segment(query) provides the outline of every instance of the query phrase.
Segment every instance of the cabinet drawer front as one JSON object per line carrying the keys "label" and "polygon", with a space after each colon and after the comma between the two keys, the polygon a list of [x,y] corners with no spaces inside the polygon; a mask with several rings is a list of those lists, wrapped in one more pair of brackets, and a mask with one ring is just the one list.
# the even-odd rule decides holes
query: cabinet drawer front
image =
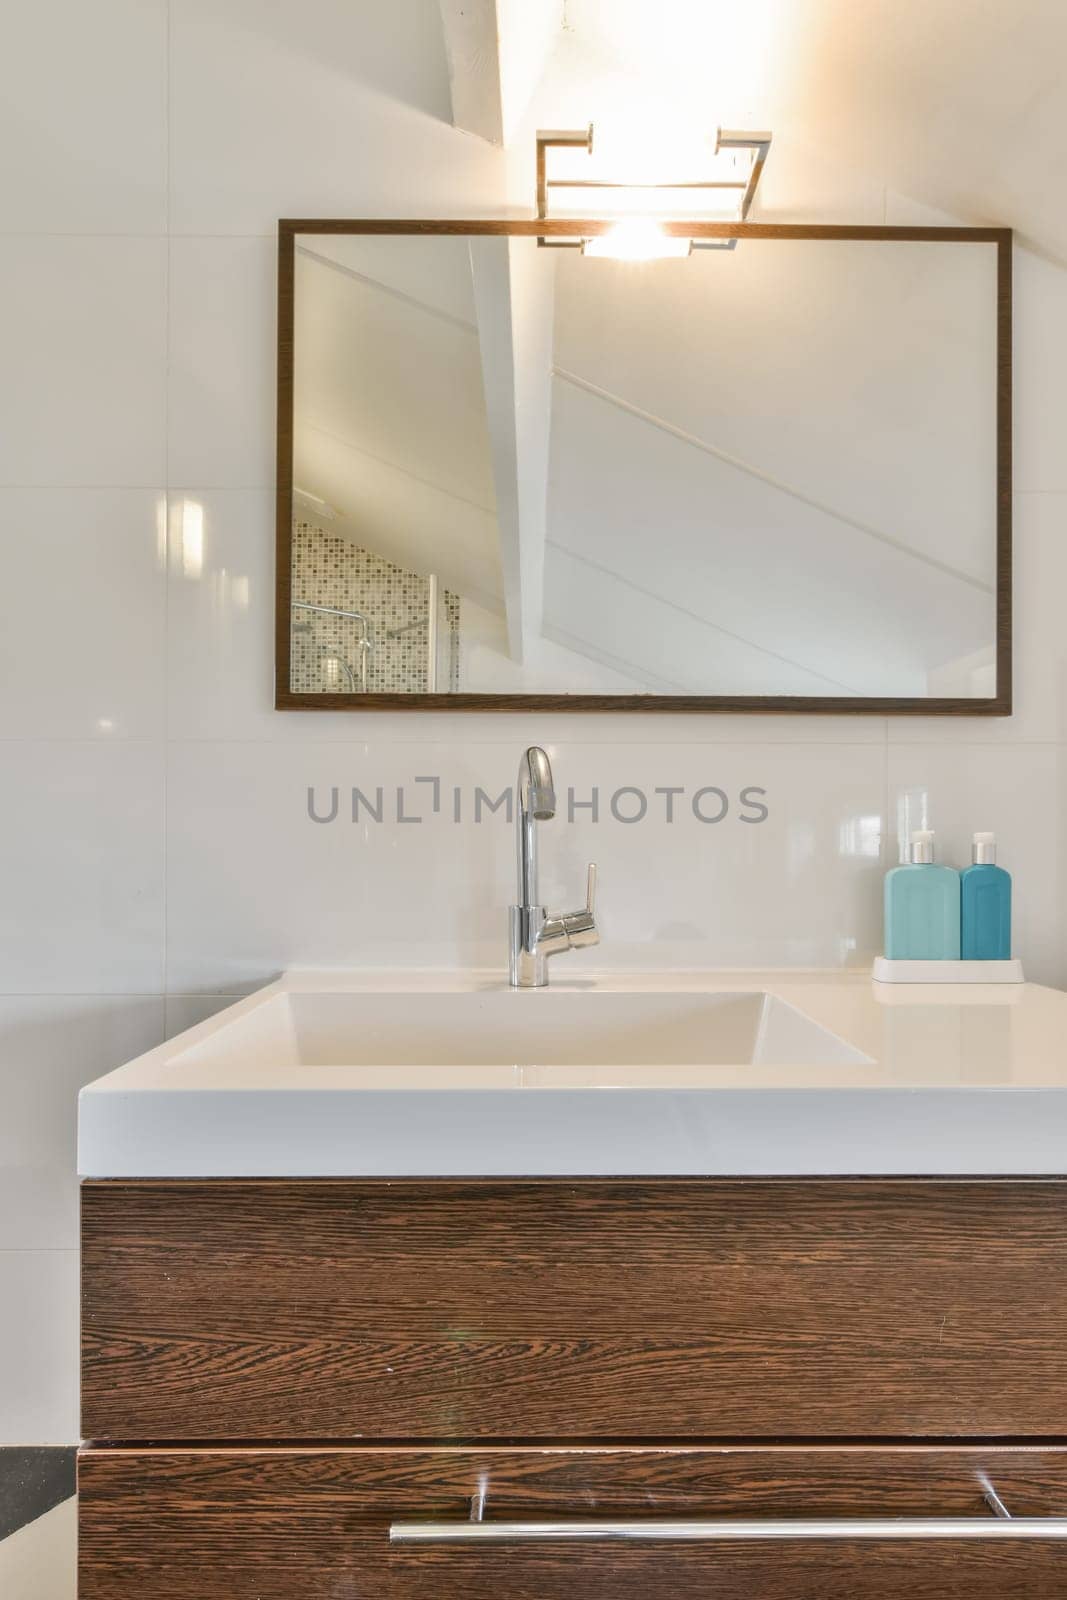
{"label": "cabinet drawer front", "polygon": [[351,1181],[103,1182],[83,1186],[83,1435],[91,1440],[330,1439],[905,1437],[1067,1436],[1067,1183],[894,1181]]}
{"label": "cabinet drawer front", "polygon": [[[1067,1511],[1067,1451],[1052,1449],[708,1446],[688,1449],[270,1449],[83,1452],[79,1463],[81,1600],[293,1600],[293,1596],[374,1596],[376,1600],[573,1600],[704,1600],[709,1593],[733,1600],[898,1600],[911,1595],[942,1600],[1035,1600],[1065,1591],[1067,1539],[1047,1537],[807,1537],[819,1520],[951,1517],[984,1530],[997,1523],[983,1497],[989,1483],[1017,1518],[1052,1518]],[[469,1528],[471,1501],[484,1498],[482,1525],[579,1518],[590,1526],[580,1541],[397,1544],[389,1536],[399,1522]],[[768,1538],[678,1538],[620,1543],[597,1533],[598,1526],[712,1518],[764,1521]],[[800,1526],[787,1540],[770,1535],[784,1517]]]}

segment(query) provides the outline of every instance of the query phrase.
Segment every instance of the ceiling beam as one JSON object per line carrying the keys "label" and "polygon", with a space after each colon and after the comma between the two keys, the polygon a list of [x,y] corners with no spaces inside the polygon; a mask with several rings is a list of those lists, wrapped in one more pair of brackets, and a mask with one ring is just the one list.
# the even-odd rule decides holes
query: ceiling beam
{"label": "ceiling beam", "polygon": [[549,59],[564,29],[562,0],[439,0],[449,78],[454,125],[500,146],[516,139]]}
{"label": "ceiling beam", "polygon": [[449,77],[454,125],[496,144],[503,144],[504,130],[497,9],[496,0],[439,0]]}
{"label": "ceiling beam", "polygon": [[509,652],[514,661],[522,663],[542,629],[553,329],[554,261],[527,238],[479,237],[469,241],[496,499]]}

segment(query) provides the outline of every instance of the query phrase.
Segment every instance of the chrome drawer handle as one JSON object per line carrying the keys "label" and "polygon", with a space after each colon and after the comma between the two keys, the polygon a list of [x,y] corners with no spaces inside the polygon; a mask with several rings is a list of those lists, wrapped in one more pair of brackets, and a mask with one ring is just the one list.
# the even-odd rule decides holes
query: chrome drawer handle
{"label": "chrome drawer handle", "polygon": [[389,1541],[396,1544],[489,1542],[619,1541],[712,1542],[810,1540],[1067,1539],[1067,1517],[998,1517],[668,1520],[617,1520],[395,1522],[390,1526]]}

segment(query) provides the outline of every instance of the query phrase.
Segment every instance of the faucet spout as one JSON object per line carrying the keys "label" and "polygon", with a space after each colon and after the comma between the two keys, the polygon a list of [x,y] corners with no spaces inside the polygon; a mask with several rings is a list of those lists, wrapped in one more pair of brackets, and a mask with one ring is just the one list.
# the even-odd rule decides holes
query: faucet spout
{"label": "faucet spout", "polygon": [[590,865],[586,908],[580,912],[549,916],[538,899],[538,822],[553,819],[557,808],[552,768],[546,752],[538,746],[529,747],[520,759],[516,793],[516,820],[518,903],[510,907],[510,982],[513,987],[539,987],[547,985],[547,957],[567,949],[580,948],[600,942],[594,914],[595,866]]}
{"label": "faucet spout", "polygon": [[550,820],[555,816],[556,799],[552,769],[547,753],[540,747],[527,748],[520,761],[518,780],[519,807],[532,813],[537,821]]}
{"label": "faucet spout", "polygon": [[519,766],[517,786],[516,823],[518,889],[519,906],[528,910],[538,904],[537,821],[553,819],[556,805],[552,770],[547,754],[541,747],[530,747],[523,754]]}

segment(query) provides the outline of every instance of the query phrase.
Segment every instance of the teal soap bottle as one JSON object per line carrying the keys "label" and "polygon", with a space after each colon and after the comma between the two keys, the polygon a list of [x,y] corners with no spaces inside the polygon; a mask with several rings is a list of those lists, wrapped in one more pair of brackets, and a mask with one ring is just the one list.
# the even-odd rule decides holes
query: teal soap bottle
{"label": "teal soap bottle", "polygon": [[996,864],[996,841],[993,833],[976,833],[973,837],[972,865],[961,873],[961,953],[965,960],[1009,960],[1011,955],[1011,878],[1009,873]]}
{"label": "teal soap bottle", "polygon": [[960,958],[961,901],[959,872],[934,862],[934,833],[927,830],[917,830],[910,835],[908,862],[886,873],[884,892],[885,930],[885,957],[891,960],[956,960]]}

